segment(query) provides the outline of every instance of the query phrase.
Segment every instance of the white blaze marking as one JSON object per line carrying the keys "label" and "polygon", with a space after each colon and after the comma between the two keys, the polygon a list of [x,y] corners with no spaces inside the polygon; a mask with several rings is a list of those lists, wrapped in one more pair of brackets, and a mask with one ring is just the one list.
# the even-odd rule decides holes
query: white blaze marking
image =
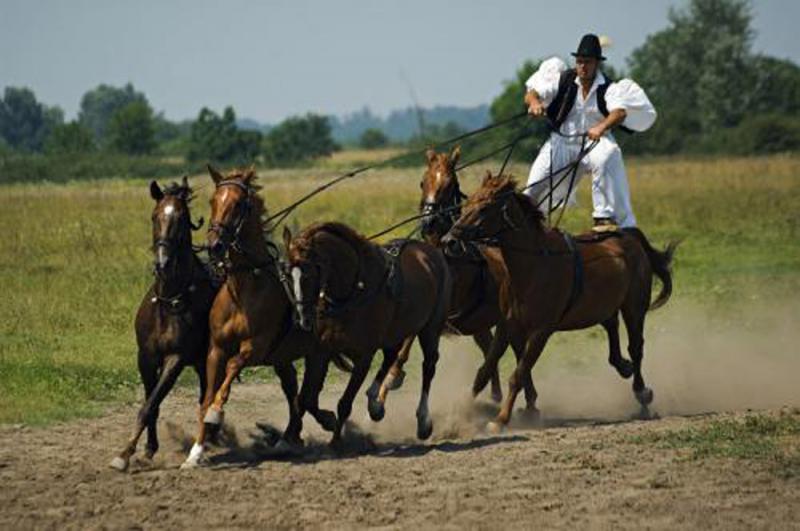
{"label": "white blaze marking", "polygon": [[166,216],[169,216],[173,214],[174,210],[174,206],[172,205],[166,205],[163,211]]}
{"label": "white blaze marking", "polygon": [[301,279],[302,273],[299,267],[296,266],[291,269],[291,274],[293,281],[293,285],[295,297],[298,304],[303,301],[302,289],[301,284]]}

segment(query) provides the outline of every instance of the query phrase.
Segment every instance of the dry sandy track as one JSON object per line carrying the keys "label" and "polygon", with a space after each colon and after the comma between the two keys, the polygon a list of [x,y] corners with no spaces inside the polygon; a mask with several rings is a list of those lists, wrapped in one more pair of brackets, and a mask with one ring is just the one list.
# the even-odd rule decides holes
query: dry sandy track
{"label": "dry sandy track", "polygon": [[[481,430],[495,406],[465,396],[478,359],[462,353],[469,341],[446,339],[430,402],[435,424],[432,440],[420,445],[414,438],[418,377],[408,377],[404,389],[390,396],[385,420],[378,425],[366,420],[365,398],[359,394],[352,418],[366,436],[351,433],[347,455],[334,455],[327,450],[327,438],[310,418],[306,420],[306,452],[301,458],[279,458],[264,449],[264,432],[255,425],[260,420],[282,427],[287,415],[277,384],[235,384],[226,419],[233,427],[235,443],[212,451],[212,468],[190,471],[178,470],[194,427],[195,401],[188,389],[180,389],[162,406],[161,449],[153,463],[133,460],[129,473],[118,473],[107,466],[128,436],[136,405],[119,406],[104,416],[39,428],[0,426],[0,529],[53,528],[142,528],[149,529],[267,527],[353,528],[358,527],[423,528],[652,528],[663,529],[800,528],[800,479],[780,479],[763,462],[719,458],[687,459],[688,451],[632,442],[635,435],[702,425],[737,413],[701,414],[707,411],[743,411],[750,407],[771,412],[782,406],[800,406],[798,331],[789,311],[756,326],[756,336],[736,325],[710,334],[703,314],[684,308],[667,309],[649,335],[645,362],[646,378],[655,391],[654,409],[663,418],[649,421],[630,421],[636,409],[628,381],[621,381],[605,363],[604,345],[591,345],[588,366],[565,362],[574,342],[567,342],[546,353],[545,367],[534,370],[544,425],[512,424],[510,431],[493,438]],[[323,407],[332,407],[342,386],[330,386],[323,395]]]}
{"label": "dry sandy track", "polygon": [[113,471],[106,465],[127,432],[135,408],[127,405],[102,418],[72,422],[44,429],[5,427],[0,430],[0,528],[153,528],[320,527],[331,528],[374,527],[528,528],[534,525],[546,528],[790,528],[800,522],[800,482],[779,478],[757,463],[726,459],[687,460],[681,452],[630,442],[633,435],[700,424],[721,416],[668,417],[651,421],[613,421],[549,419],[540,427],[517,426],[497,438],[481,434],[478,428],[490,410],[489,404],[453,407],[438,417],[433,441],[420,445],[407,438],[414,433],[412,395],[405,399],[395,397],[394,421],[379,427],[364,420],[362,401],[353,418],[373,436],[352,435],[350,454],[336,457],[326,450],[320,430],[307,421],[307,453],[301,458],[281,459],[253,445],[248,433],[261,434],[254,421],[285,415],[276,390],[268,384],[238,385],[228,416],[240,444],[214,450],[211,469],[179,471],[187,436],[178,426],[191,430],[193,399],[185,390],[170,399],[163,410],[162,450],[153,463],[134,460],[129,474]]}

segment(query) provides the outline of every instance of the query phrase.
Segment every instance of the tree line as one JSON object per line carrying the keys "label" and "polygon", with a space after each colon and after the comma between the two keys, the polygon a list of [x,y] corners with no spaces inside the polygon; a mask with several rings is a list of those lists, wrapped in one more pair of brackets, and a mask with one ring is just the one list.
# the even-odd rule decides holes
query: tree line
{"label": "tree line", "polygon": [[[755,154],[800,150],[800,67],[791,61],[753,53],[752,7],[748,0],[691,0],[685,8],[670,10],[667,27],[647,37],[628,59],[626,70],[603,64],[603,71],[613,79],[630,76],[645,89],[660,114],[652,130],[629,137],[617,134],[627,153],[650,154],[701,153]],[[210,161],[223,164],[244,164],[255,162],[274,167],[293,166],[329,155],[341,147],[332,138],[330,117],[314,114],[291,117],[265,132],[238,127],[235,110],[229,106],[219,113],[204,107],[193,121],[173,122],[154,112],[145,95],[129,84],[119,88],[103,84],[83,94],[77,119],[67,122],[61,109],[40,103],[30,88],[6,87],[0,101],[0,180],[26,175],[47,177],[49,158],[63,161],[76,155],[90,156],[98,171],[114,171],[107,161],[163,160],[146,169],[161,168],[167,173],[184,170],[175,166]],[[491,120],[498,121],[523,110],[524,82],[540,65],[540,59],[525,62],[490,105]],[[426,123],[424,111],[418,109],[418,132],[402,145],[418,148],[465,132],[457,122]],[[548,135],[544,123],[531,121],[527,126],[533,134],[516,151],[516,159],[529,160],[536,146]],[[382,148],[391,142],[386,132],[375,126],[362,131],[358,145],[367,149]],[[521,132],[511,127],[494,132],[489,138],[471,139],[467,148],[509,142]],[[165,170],[163,159],[179,160]],[[85,163],[79,166],[89,173],[91,164]]]}

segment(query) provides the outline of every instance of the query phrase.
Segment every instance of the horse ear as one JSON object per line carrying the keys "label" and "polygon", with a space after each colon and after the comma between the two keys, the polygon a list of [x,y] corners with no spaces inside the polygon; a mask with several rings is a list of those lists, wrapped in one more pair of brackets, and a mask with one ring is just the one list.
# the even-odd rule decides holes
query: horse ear
{"label": "horse ear", "polygon": [[213,166],[209,163],[207,166],[210,175],[215,184],[217,184],[222,181],[224,180],[224,176]]}
{"label": "horse ear", "polygon": [[254,176],[255,176],[255,166],[251,164],[249,168],[246,171],[244,175],[244,179],[245,184],[249,184]]}
{"label": "horse ear", "polygon": [[292,238],[291,230],[286,226],[284,226],[283,234],[282,234],[285,247],[287,251],[288,252]]}
{"label": "horse ear", "polygon": [[491,180],[492,179],[492,175],[490,170],[487,170],[482,182],[482,186],[486,186]]}
{"label": "horse ear", "polygon": [[187,188],[189,188],[188,177],[189,176],[185,175],[182,178],[182,187]]}
{"label": "horse ear", "polygon": [[461,155],[461,150],[460,145],[456,145],[452,150],[449,156],[449,161],[450,165],[454,168],[459,160]]}
{"label": "horse ear", "polygon": [[436,156],[436,151],[433,149],[428,149],[426,152],[426,157],[428,164],[432,163]]}
{"label": "horse ear", "polygon": [[163,199],[164,195],[162,191],[157,182],[154,179],[150,184],[150,194],[153,199],[158,202]]}

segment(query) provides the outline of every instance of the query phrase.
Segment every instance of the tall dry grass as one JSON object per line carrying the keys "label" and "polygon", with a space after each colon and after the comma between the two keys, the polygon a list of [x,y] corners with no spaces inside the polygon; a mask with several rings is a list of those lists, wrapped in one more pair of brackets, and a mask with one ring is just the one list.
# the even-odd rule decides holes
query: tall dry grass
{"label": "tall dry grass", "polygon": [[[43,422],[96,412],[100,403],[132,399],[138,393],[132,324],[134,313],[151,279],[150,226],[151,207],[146,178],[65,184],[9,185],[0,187],[0,290],[4,298],[0,315],[0,422]],[[778,156],[765,158],[686,160],[630,160],[628,166],[635,210],[641,226],[657,246],[672,238],[684,238],[676,263],[676,296],[704,301],[725,313],[743,300],[787,296],[800,287],[800,157]],[[354,178],[307,202],[288,221],[295,229],[317,220],[338,219],[370,234],[416,212],[421,168],[381,170]],[[275,211],[337,173],[332,167],[261,172],[265,202]],[[565,216],[564,227],[575,231],[587,228],[591,216],[587,184],[578,187],[580,205]],[[192,214],[208,218],[208,198],[212,190],[208,176],[200,175],[190,179],[198,191]],[[472,191],[489,165],[466,170],[460,175],[466,192]],[[510,170],[524,180],[528,168],[517,165]],[[597,342],[596,332],[587,332],[579,342]],[[410,225],[385,238],[407,234]]]}

